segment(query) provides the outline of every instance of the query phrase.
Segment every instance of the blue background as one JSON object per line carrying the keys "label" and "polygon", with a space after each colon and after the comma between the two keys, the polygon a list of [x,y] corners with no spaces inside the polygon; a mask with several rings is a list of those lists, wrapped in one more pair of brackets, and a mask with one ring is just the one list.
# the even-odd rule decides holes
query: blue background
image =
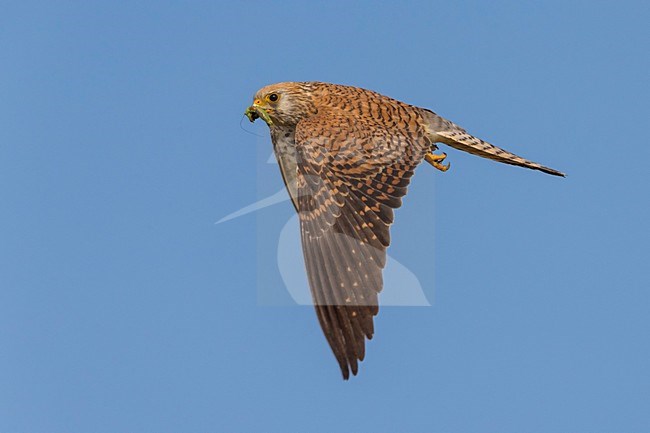
{"label": "blue background", "polygon": [[[331,2],[325,7],[304,2],[22,2],[3,2],[0,17],[0,433],[65,432],[473,432],[650,432],[649,160],[649,2],[404,2],[397,4]],[[292,80],[318,80],[363,86],[436,111],[490,142],[569,173],[565,180],[448,150],[453,169],[444,174],[422,166],[394,226],[392,253],[419,275],[434,307],[386,307],[380,312],[360,375],[344,383],[310,307],[259,305],[259,268],[273,263],[274,251],[258,251],[257,220],[269,212],[292,213],[289,202],[217,226],[213,222],[260,197],[258,173],[264,170],[270,144],[240,128],[241,115],[256,89],[268,83]],[[275,192],[283,185],[276,171],[268,188]],[[266,135],[265,126],[245,124],[244,129]],[[435,215],[418,211],[435,202]]]}

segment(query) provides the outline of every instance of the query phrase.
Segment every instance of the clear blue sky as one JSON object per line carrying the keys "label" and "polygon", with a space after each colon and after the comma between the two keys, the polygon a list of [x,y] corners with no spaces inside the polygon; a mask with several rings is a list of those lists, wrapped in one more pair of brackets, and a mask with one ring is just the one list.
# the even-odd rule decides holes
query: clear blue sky
{"label": "clear blue sky", "polygon": [[[650,432],[650,260],[649,14],[648,2],[407,2],[393,4],[332,2],[323,7],[304,2],[3,2],[0,18],[0,433],[289,432],[589,432]],[[283,291],[273,243],[293,209],[285,202],[218,226],[219,218],[278,190],[283,185],[275,166],[267,164],[271,142],[240,129],[243,110],[261,85],[286,80],[318,80],[363,86],[438,112],[485,139],[568,173],[564,180],[450,151],[451,171],[443,174],[421,166],[394,226],[391,254],[418,276],[432,307],[383,307],[359,375],[344,383],[310,307],[293,306],[285,299],[274,306],[263,295]],[[244,123],[244,129],[266,136],[265,125]]]}

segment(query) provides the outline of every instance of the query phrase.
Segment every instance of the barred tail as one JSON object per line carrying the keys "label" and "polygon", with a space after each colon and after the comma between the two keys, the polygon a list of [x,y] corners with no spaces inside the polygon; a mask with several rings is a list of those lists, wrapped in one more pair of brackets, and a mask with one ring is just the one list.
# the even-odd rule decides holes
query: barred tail
{"label": "barred tail", "polygon": [[460,150],[503,163],[519,166],[541,171],[552,175],[565,177],[565,174],[561,172],[526,159],[486,142],[468,133],[460,127],[428,110],[426,110],[426,116],[429,124],[428,127],[433,136],[433,140],[437,142],[441,142]]}
{"label": "barred tail", "polygon": [[439,141],[457,149],[500,162],[508,164],[520,166],[544,172],[553,175],[565,177],[564,173],[523,158],[491,144],[486,142],[463,131],[437,131]]}

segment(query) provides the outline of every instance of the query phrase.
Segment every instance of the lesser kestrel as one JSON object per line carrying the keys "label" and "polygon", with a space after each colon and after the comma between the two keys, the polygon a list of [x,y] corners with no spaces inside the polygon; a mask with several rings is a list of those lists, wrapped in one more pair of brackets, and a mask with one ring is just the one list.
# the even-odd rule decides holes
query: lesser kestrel
{"label": "lesser kestrel", "polygon": [[308,279],[318,319],[345,379],[358,372],[358,363],[365,357],[365,340],[373,337],[373,318],[378,312],[378,294],[383,288],[382,270],[386,262],[386,249],[390,243],[389,228],[393,221],[393,210],[400,206],[415,168],[423,159],[443,172],[450,167],[443,164],[446,154],[434,154],[436,143],[443,143],[458,149],[503,163],[520,166],[559,176],[563,173],[528,160],[474,137],[459,126],[427,109],[416,107],[362,88],[316,82],[287,82],[265,86],[254,95],[254,103],[245,112],[251,122],[260,117],[268,124],[275,152],[283,179],[299,217],[303,251]]}

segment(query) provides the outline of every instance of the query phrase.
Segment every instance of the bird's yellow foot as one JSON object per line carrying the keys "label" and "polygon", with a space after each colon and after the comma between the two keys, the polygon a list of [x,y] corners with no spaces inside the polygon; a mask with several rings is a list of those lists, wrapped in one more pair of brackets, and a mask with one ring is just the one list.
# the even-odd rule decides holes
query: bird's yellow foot
{"label": "bird's yellow foot", "polygon": [[450,164],[448,162],[445,166],[442,162],[446,158],[447,154],[443,153],[439,155],[433,153],[429,153],[425,155],[425,160],[434,167],[442,172],[446,172],[450,168]]}

